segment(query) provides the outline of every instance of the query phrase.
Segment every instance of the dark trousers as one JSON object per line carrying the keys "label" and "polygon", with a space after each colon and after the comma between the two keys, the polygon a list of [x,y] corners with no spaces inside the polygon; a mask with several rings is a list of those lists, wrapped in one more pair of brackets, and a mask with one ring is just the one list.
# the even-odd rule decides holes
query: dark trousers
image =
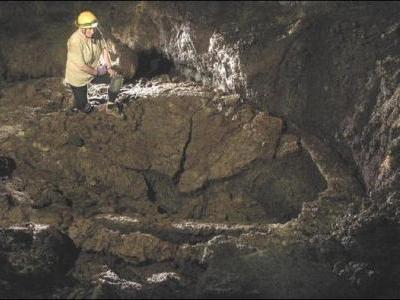
{"label": "dark trousers", "polygon": [[[75,101],[74,106],[74,108],[76,108],[82,111],[86,112],[91,109],[90,108],[90,104],[88,103],[87,96],[87,85],[81,87],[77,87],[70,85],[69,85],[73,93]],[[111,81],[111,77],[108,75],[102,75],[104,76],[99,76],[94,78],[91,82],[93,84],[109,84]],[[109,99],[110,99],[114,98],[109,95]]]}

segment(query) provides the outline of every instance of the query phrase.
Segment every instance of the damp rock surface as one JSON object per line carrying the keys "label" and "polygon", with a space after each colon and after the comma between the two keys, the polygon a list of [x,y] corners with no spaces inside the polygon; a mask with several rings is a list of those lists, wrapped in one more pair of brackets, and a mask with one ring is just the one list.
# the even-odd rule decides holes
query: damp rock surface
{"label": "damp rock surface", "polygon": [[[55,282],[64,280],[66,273],[72,268],[78,252],[71,240],[65,235],[47,225],[31,223],[21,225],[16,225],[9,227],[0,229],[0,259],[2,263],[2,269],[0,273],[1,280],[7,288],[1,292],[3,297],[7,297],[17,295],[29,297],[29,291],[42,291],[52,286]],[[18,291],[21,285],[25,286],[25,290]]]}
{"label": "damp rock surface", "polygon": [[[18,166],[13,175],[24,183],[19,193],[29,195],[32,210],[39,214],[41,208],[65,207],[67,212],[77,212],[84,215],[113,212],[123,212],[133,215],[162,215],[178,218],[249,222],[283,221],[294,217],[300,212],[303,201],[311,201],[313,196],[325,188],[325,180],[305,149],[297,141],[293,147],[283,131],[282,120],[254,109],[249,104],[222,105],[226,101],[193,83],[169,83],[162,77],[151,81],[145,85],[141,82],[123,88],[119,97],[124,109],[125,120],[100,112],[89,114],[71,114],[64,108],[49,107],[47,97],[39,93],[34,96],[37,102],[26,106],[26,113],[10,101],[12,96],[21,90],[20,84],[6,89],[2,101],[9,104],[3,118],[5,124],[12,124],[15,119],[24,116],[24,136],[12,135],[4,142],[3,153],[12,157],[9,161]],[[60,80],[51,79],[30,82],[34,90],[41,86],[51,86],[59,101],[67,103],[68,96]],[[93,86],[89,91],[93,103],[104,94],[101,86]]]}
{"label": "damp rock surface", "polygon": [[[399,297],[398,235],[399,231],[399,94],[398,89],[399,3],[359,2],[237,2],[208,2],[92,2],[0,4],[0,192],[0,263],[6,267],[0,272],[0,295],[5,297],[58,298],[320,298]],[[126,79],[117,100],[122,114],[107,114],[97,110],[107,99],[107,85],[89,85],[88,96],[96,111],[88,115],[70,112],[72,96],[62,83],[66,57],[66,41],[74,29],[75,13],[89,7],[97,14],[114,63]],[[42,286],[29,279],[50,276],[55,272],[60,276]],[[47,228],[36,235],[37,223]],[[74,251],[80,251],[76,258],[67,256]]]}
{"label": "damp rock surface", "polygon": [[[234,275],[217,262],[228,253],[237,259],[269,249],[271,239],[286,248],[304,244],[308,232],[326,231],[343,209],[332,202],[336,198],[353,196],[359,192],[356,183],[341,174],[349,174],[344,164],[316,142],[302,145],[302,133],[286,131],[282,119],[271,116],[237,100],[237,95],[221,96],[192,82],[171,83],[165,75],[153,79],[125,85],[119,96],[125,118],[119,118],[97,110],[88,115],[68,111],[68,94],[60,78],[33,80],[28,83],[32,88],[25,88],[20,84],[6,87],[1,100],[8,105],[1,107],[4,124],[13,124],[14,120],[23,120],[19,128],[25,134],[8,136],[2,149],[4,155],[15,162],[15,170],[2,181],[0,189],[1,226],[16,226],[25,222],[45,223],[60,229],[73,241],[80,254],[64,285],[55,283],[49,293],[73,297],[157,297],[161,295],[168,297],[222,297],[266,295],[257,282],[251,290],[237,284],[245,274]],[[32,103],[26,103],[23,110],[10,97],[26,90],[37,90]],[[95,105],[104,97],[105,87],[100,85],[89,88],[90,101]],[[58,106],[49,105],[50,94],[41,94],[41,86],[48,86],[58,98]],[[305,202],[321,211],[320,222],[305,209]],[[312,269],[316,274],[327,271],[316,261]],[[348,284],[343,281],[331,277],[332,284]],[[327,224],[308,227],[310,220]],[[318,295],[324,295],[328,287],[324,287]],[[342,184],[331,184],[340,178]],[[214,279],[221,276],[221,282]]]}

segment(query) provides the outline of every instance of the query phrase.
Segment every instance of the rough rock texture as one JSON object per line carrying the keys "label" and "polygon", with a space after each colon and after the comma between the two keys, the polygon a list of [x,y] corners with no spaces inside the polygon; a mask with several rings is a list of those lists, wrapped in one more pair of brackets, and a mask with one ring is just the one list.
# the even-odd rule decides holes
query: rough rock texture
{"label": "rough rock texture", "polygon": [[[10,81],[44,77],[57,76],[64,74],[67,51],[67,39],[76,28],[74,22],[79,13],[87,8],[86,3],[64,3],[60,5],[53,3],[33,3],[25,2],[19,6],[10,1],[9,3],[3,3],[0,15],[1,28],[0,39],[2,46],[0,52],[0,79]],[[136,74],[138,66],[138,58],[137,53],[109,35],[106,30],[103,30],[105,39],[112,54],[111,59],[118,70],[128,78]],[[101,12],[110,10],[100,6],[96,15],[101,16]]]}
{"label": "rough rock texture", "polygon": [[[212,296],[233,295],[229,290],[221,294],[198,286],[203,267],[208,265],[202,253],[209,250],[201,244],[222,235],[232,240],[233,246],[241,244],[235,240],[241,235],[270,232],[269,226],[251,224],[290,220],[297,216],[305,202],[314,200],[327,186],[331,187],[328,197],[337,197],[340,192],[350,194],[356,184],[343,175],[345,166],[335,163],[334,158],[313,144],[303,147],[296,133],[285,133],[280,118],[272,117],[236,100],[238,96],[222,97],[193,83],[173,83],[164,77],[125,86],[119,98],[124,104],[124,120],[99,112],[88,115],[67,112],[69,95],[58,78],[31,81],[24,84],[15,84],[3,89],[1,117],[8,131],[19,134],[4,134],[2,153],[17,166],[1,183],[1,226],[30,222],[46,223],[56,226],[68,234],[82,254],[70,281],[62,290],[53,290],[54,294],[79,297],[112,293],[117,297],[134,293],[155,297],[165,288],[169,289],[171,297],[182,295]],[[138,291],[124,288],[128,283],[118,280],[113,283],[100,281],[99,285],[90,285],[91,278],[105,271],[102,265],[120,273],[128,280],[133,274],[140,285],[146,284],[146,289]],[[150,277],[159,272],[181,272],[185,279],[182,284],[164,287],[146,283],[145,275]],[[103,86],[93,86],[89,94],[92,102],[100,101],[104,94]],[[32,92],[33,101],[20,102],[18,107],[12,99],[25,95]],[[216,222],[243,222],[243,225],[216,224]],[[186,180],[196,171],[200,179]],[[100,265],[88,266],[89,261],[97,260]],[[331,185],[342,177],[342,184]],[[95,257],[87,261],[83,259],[86,255]],[[248,295],[241,286],[239,294]],[[148,276],[140,269],[147,268]],[[208,128],[217,138],[208,134]],[[196,219],[201,222],[182,221]],[[225,239],[216,239],[217,244]]]}
{"label": "rough rock texture", "polygon": [[[77,252],[75,247],[69,238],[47,225],[31,224],[20,226],[14,226],[0,230],[0,259],[2,267],[0,274],[1,283],[6,287],[1,292],[2,297],[8,297],[12,295],[18,295],[21,297],[29,297],[29,290],[44,290],[52,286],[55,281],[64,279],[66,273],[73,265]],[[25,290],[19,291],[21,285],[25,286]]]}
{"label": "rough rock texture", "polygon": [[[203,111],[195,116],[192,120],[190,125],[192,129],[189,137],[193,141],[186,151],[185,170],[180,179],[179,184],[179,190],[186,193],[201,187],[206,181],[215,180],[234,175],[236,173],[246,165],[258,158],[272,159],[275,154],[276,144],[281,133],[282,121],[279,119],[271,117],[264,113],[259,113],[255,115],[250,111],[248,107],[247,107],[233,115],[231,120],[226,120],[225,115],[212,115],[213,112]],[[216,130],[216,128],[224,128],[221,130]]]}
{"label": "rough rock texture", "polygon": [[137,264],[142,264],[146,262],[153,262],[164,261],[173,259],[176,251],[176,247],[149,234],[141,233],[138,232],[134,233],[122,234],[118,231],[108,229],[92,221],[84,220],[78,220],[69,228],[69,235],[77,246],[86,251],[93,251],[98,252],[105,251],[114,255],[124,258]]}
{"label": "rough rock texture", "polygon": [[121,299],[126,299],[139,298],[143,299],[162,298],[176,298],[180,291],[182,285],[180,276],[172,272],[167,272],[155,274],[148,278],[144,284],[141,284],[123,279],[110,270],[109,270],[100,274],[98,280],[98,284],[92,295],[96,299],[102,299],[116,296]]}
{"label": "rough rock texture", "polygon": [[[124,120],[100,113],[87,116],[82,114],[72,115],[56,111],[67,103],[68,94],[61,87],[56,79],[33,81],[24,89],[19,85],[4,89],[2,100],[6,105],[3,109],[3,124],[13,124],[17,119],[23,121],[17,127],[21,134],[5,136],[2,152],[16,160],[18,167],[13,174],[23,182],[19,192],[27,192],[31,198],[31,207],[35,210],[56,205],[88,215],[93,213],[122,212],[156,215],[161,212],[200,219],[210,217],[216,220],[226,218],[243,221],[257,221],[267,217],[281,219],[293,217],[300,211],[302,202],[310,200],[310,195],[324,189],[324,182],[307,153],[297,146],[283,153],[280,149],[291,142],[282,138],[282,121],[264,113],[255,111],[248,105],[221,107],[218,99],[209,92],[204,92],[190,96],[180,95],[181,89],[195,88],[196,84],[173,84],[157,81],[149,82],[155,93],[153,98],[140,98],[126,105]],[[13,98],[19,93],[27,93],[31,90],[37,102],[27,103],[26,110],[14,105]],[[147,93],[147,87],[139,83],[120,95],[128,102],[138,98],[131,92]],[[34,94],[43,86],[53,87],[50,95]],[[264,196],[266,184],[273,185],[273,196]],[[274,209],[267,201],[283,202]],[[283,189],[288,185],[292,185],[290,194]],[[226,206],[225,216],[218,217],[223,211]],[[293,169],[284,171],[282,165]],[[197,211],[201,205],[203,212]]]}
{"label": "rough rock texture", "polygon": [[[398,184],[396,159],[395,154],[398,146],[396,80],[396,72],[398,37],[398,4],[380,5],[376,3],[344,4],[327,4],[255,3],[242,6],[240,3],[230,4],[227,10],[220,2],[204,6],[198,3],[154,5],[139,4],[134,13],[140,13],[141,23],[135,18],[136,26],[134,31],[124,31],[119,23],[112,26],[116,36],[133,48],[143,44],[143,40],[154,42],[154,47],[163,49],[164,53],[179,66],[183,65],[194,70],[195,75],[200,72],[202,78],[208,78],[213,86],[224,91],[239,92],[273,114],[282,116],[311,133],[321,137],[336,149],[350,164],[354,162],[359,176],[364,182],[368,192]],[[141,38],[141,26],[145,26],[150,35],[146,38]],[[250,17],[252,22],[253,26],[249,25]],[[152,25],[148,31],[149,21]],[[180,13],[173,13],[174,9]]]}
{"label": "rough rock texture", "polygon": [[[155,67],[145,66],[149,69],[155,69],[164,55],[178,67],[191,69],[188,74],[199,81],[204,81],[225,92],[237,92],[276,115],[284,116],[290,121],[321,137],[338,150],[348,163],[354,162],[359,176],[369,190],[373,189],[372,183],[380,182],[376,176],[395,179],[396,168],[391,167],[396,147],[396,111],[392,111],[396,101],[395,86],[390,87],[395,78],[396,50],[398,42],[397,4],[380,5],[375,3],[343,4],[327,4],[313,3],[297,4],[280,2],[247,4],[232,3],[227,10],[224,4],[216,2],[206,6],[199,3],[144,3],[134,4],[113,4],[105,10],[106,4],[99,4],[93,8],[102,20],[103,31],[111,34],[123,44],[149,59]],[[64,8],[54,5],[45,6],[33,3],[19,10],[6,3],[1,22],[9,26],[13,14],[23,14],[28,11],[36,16],[46,16],[45,12],[54,12],[58,17],[54,26],[42,26],[34,17],[23,22],[32,22],[39,32],[44,28],[50,30],[63,28],[59,23],[68,18],[72,20],[83,4],[65,4]],[[56,55],[49,55],[37,60],[37,66],[21,71],[7,70],[8,77],[12,78],[41,76],[33,73],[51,63],[58,71],[40,71],[42,75],[62,74],[64,59]],[[30,65],[22,62],[8,63],[6,58],[15,59],[20,56],[16,53],[4,50],[2,63],[10,68],[20,68]],[[41,34],[56,36],[61,40],[49,46],[51,50],[65,46],[61,43],[70,28],[65,27],[63,35],[52,32]],[[15,38],[9,39],[4,30],[2,38],[5,42],[16,43]],[[145,53],[155,49],[161,53],[158,58]],[[390,142],[383,142],[383,137],[390,135]],[[383,120],[392,120],[390,124],[380,125]],[[42,41],[33,35],[32,42]],[[25,38],[22,29],[18,36]]]}
{"label": "rough rock texture", "polygon": [[[0,17],[0,144],[0,226],[5,227],[26,222],[53,225],[70,236],[81,252],[67,281],[49,292],[53,297],[92,298],[220,297],[275,298],[300,297],[398,297],[400,272],[398,259],[399,155],[399,93],[398,89],[399,41],[399,3],[357,2],[280,2],[200,2],[26,3],[21,6],[10,3],[1,4]],[[112,57],[127,77],[136,79],[125,84],[119,97],[126,118],[118,118],[98,112],[88,115],[67,113],[71,98],[61,84],[65,62],[65,41],[74,29],[73,21],[78,12],[89,7],[98,15],[109,46],[116,54]],[[95,106],[106,100],[106,86],[92,86],[89,90],[90,99]],[[1,278],[0,288],[10,292],[14,287]]]}

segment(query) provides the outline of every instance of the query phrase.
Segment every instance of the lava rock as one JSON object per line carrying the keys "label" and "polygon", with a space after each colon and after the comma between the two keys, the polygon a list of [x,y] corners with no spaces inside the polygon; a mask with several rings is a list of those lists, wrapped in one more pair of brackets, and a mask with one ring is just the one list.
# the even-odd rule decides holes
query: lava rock
{"label": "lava rock", "polygon": [[0,278],[8,280],[13,284],[26,284],[25,288],[32,287],[48,286],[53,281],[64,277],[69,268],[71,268],[76,257],[77,251],[71,240],[67,237],[50,226],[31,223],[29,224],[0,229],[0,259],[2,263],[2,267],[0,271]]}
{"label": "lava rock", "polygon": [[85,145],[85,142],[80,136],[76,135],[71,135],[70,137],[69,135],[67,142],[69,143],[67,144],[73,145],[77,147],[81,147]]}
{"label": "lava rock", "polygon": [[117,274],[110,270],[109,270],[100,274],[97,281],[97,285],[92,294],[92,299],[131,299],[142,298],[142,291],[143,287],[142,284],[132,281],[130,281],[120,278]]}
{"label": "lava rock", "polygon": [[167,272],[155,274],[147,278],[143,284],[134,281],[123,279],[110,269],[98,275],[97,284],[93,292],[92,297],[94,299],[130,299],[143,298],[141,299],[175,298],[183,289],[183,285],[181,277],[177,274],[172,272]]}
{"label": "lava rock", "polygon": [[93,251],[98,252],[102,251],[114,255],[134,264],[140,264],[152,262],[172,261],[177,250],[177,246],[171,243],[162,240],[152,235],[139,232],[133,232],[124,234],[120,231],[110,229],[103,225],[99,221],[93,220],[80,219],[75,221],[69,229],[69,236],[73,239],[74,243],[86,251]]}

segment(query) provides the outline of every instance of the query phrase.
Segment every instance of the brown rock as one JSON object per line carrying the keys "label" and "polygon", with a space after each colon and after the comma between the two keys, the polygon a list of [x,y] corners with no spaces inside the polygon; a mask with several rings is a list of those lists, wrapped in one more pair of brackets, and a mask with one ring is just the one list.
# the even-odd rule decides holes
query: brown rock
{"label": "brown rock", "polygon": [[299,137],[296,136],[292,134],[285,134],[281,137],[279,146],[276,154],[276,158],[281,158],[287,155],[295,153],[300,151],[300,147],[299,145],[300,141]]}
{"label": "brown rock", "polygon": [[257,159],[271,159],[274,155],[276,144],[281,133],[282,125],[282,120],[274,117],[271,117],[264,113],[253,113],[249,107],[245,107],[238,113],[238,117],[234,120],[227,119],[223,115],[202,111],[195,115],[193,123],[192,141],[189,146],[186,155],[185,171],[183,172],[179,186],[180,192],[189,192],[202,187],[206,181],[229,177],[239,172],[244,166]]}
{"label": "brown rock", "polygon": [[91,220],[78,219],[69,229],[69,234],[74,243],[86,251],[93,251],[98,252],[103,251],[120,257],[137,264],[148,262],[160,262],[174,259],[177,246],[159,239],[153,235],[136,232],[123,234],[117,230],[111,230]]}
{"label": "brown rock", "polygon": [[183,149],[189,134],[189,122],[191,115],[199,104],[198,99],[184,98],[185,97],[175,98],[162,98],[146,101],[143,108],[144,112],[141,130],[145,137],[145,145],[148,157],[153,170],[156,170],[171,177],[178,171]]}

